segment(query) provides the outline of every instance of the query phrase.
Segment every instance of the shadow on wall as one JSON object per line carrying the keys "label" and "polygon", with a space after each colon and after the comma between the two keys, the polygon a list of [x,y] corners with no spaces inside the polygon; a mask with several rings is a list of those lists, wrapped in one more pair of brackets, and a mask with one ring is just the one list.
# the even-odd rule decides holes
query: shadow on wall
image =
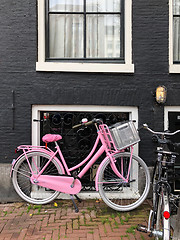
{"label": "shadow on wall", "polygon": [[11,164],[0,164],[0,203],[4,203],[18,201],[22,201],[16,193],[13,186],[10,175],[11,168]]}

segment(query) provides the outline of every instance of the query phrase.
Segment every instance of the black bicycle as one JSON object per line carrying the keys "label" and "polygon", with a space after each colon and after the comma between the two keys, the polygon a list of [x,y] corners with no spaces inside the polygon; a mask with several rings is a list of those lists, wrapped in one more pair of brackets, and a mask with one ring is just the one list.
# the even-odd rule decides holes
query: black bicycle
{"label": "black bicycle", "polygon": [[147,124],[144,124],[143,127],[153,134],[152,140],[158,144],[156,154],[157,156],[154,168],[153,175],[152,183],[153,191],[153,208],[150,212],[148,224],[148,227],[138,226],[138,230],[150,233],[150,237],[154,236],[156,240],[162,239],[164,240],[168,240],[172,239],[173,233],[171,229],[170,218],[172,212],[177,208],[180,197],[179,195],[175,195],[173,189],[175,179],[180,177],[175,174],[175,163],[176,159],[179,154],[174,150],[180,147],[180,143],[174,143],[167,137],[180,133],[180,129],[173,133],[167,132],[156,132],[149,128]]}

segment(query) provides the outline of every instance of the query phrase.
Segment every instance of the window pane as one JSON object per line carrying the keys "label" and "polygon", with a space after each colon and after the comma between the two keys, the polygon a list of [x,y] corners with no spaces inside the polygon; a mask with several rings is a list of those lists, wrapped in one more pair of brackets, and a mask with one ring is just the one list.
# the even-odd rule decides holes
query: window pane
{"label": "window pane", "polygon": [[49,0],[49,11],[52,12],[78,12],[83,11],[83,0]]}
{"label": "window pane", "polygon": [[87,12],[120,12],[120,4],[121,0],[86,0],[86,4]]}
{"label": "window pane", "polygon": [[173,53],[174,61],[180,61],[180,18],[178,17],[174,17],[174,27],[173,31],[174,29],[173,38]]}
{"label": "window pane", "polygon": [[176,15],[180,15],[180,0],[174,0],[173,5],[173,14]]}
{"label": "window pane", "polygon": [[58,14],[54,15],[54,14],[49,16],[49,57],[52,58],[82,58],[83,56],[83,24],[83,15],[71,14],[62,14],[60,15]]}
{"label": "window pane", "polygon": [[87,46],[86,54],[87,58],[110,58],[121,57],[120,54],[120,16],[118,15],[95,15],[91,14],[93,15],[87,15],[87,24],[86,28],[87,34],[87,38],[86,42]]}

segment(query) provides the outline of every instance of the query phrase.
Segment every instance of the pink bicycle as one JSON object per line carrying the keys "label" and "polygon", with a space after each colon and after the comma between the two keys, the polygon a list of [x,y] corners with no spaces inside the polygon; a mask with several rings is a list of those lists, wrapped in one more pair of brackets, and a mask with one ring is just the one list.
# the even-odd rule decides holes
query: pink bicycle
{"label": "pink bicycle", "polygon": [[[81,123],[73,127],[74,128],[82,126],[86,127],[91,124],[94,124],[97,130],[97,138],[91,151],[87,157],[79,164],[69,169],[57,141],[62,139],[61,135],[47,134],[41,139],[46,143],[54,142],[56,148],[55,152],[50,149],[46,146],[40,146],[22,145],[17,148],[18,151],[22,150],[23,152],[17,159],[13,160],[11,174],[14,187],[19,196],[26,201],[33,204],[46,204],[55,199],[60,192],[70,194],[77,213],[78,209],[73,198],[74,195],[80,201],[77,195],[81,190],[81,178],[105,151],[106,156],[99,166],[96,173],[95,186],[104,202],[110,207],[118,211],[129,211],[139,206],[146,198],[149,191],[150,183],[150,177],[148,169],[145,163],[140,157],[133,155],[133,145],[140,141],[139,136],[135,128],[133,121],[122,123],[117,123],[109,127],[103,123],[101,119],[94,119],[88,122],[87,119],[83,119]],[[56,156],[59,154],[60,159]]]}

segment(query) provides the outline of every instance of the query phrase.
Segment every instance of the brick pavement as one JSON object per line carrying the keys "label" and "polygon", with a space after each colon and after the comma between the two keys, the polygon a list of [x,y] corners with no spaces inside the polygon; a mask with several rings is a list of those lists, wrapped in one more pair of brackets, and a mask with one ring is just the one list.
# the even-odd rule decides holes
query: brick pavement
{"label": "brick pavement", "polygon": [[147,234],[136,231],[137,224],[146,224],[147,222],[150,206],[148,201],[135,210],[127,213],[117,212],[108,207],[100,200],[83,200],[82,203],[78,203],[79,213],[75,213],[71,200],[58,200],[47,205],[39,206],[22,203],[0,204],[0,240],[32,240],[60,240],[117,240],[149,240],[154,239],[147,236]]}

